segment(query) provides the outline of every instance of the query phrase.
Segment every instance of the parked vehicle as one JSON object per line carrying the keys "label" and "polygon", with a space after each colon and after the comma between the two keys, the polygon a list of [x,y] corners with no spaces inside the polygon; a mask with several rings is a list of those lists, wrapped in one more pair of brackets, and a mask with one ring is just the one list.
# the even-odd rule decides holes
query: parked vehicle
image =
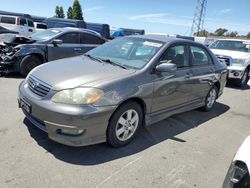
{"label": "parked vehicle", "polygon": [[135,29],[123,28],[119,28],[115,30],[110,31],[112,32],[111,36],[114,37],[128,36],[131,35],[143,35],[145,34],[145,30]]}
{"label": "parked vehicle", "polygon": [[86,28],[86,23],[84,21],[80,20],[69,19],[53,18],[48,18],[43,21],[43,24],[44,22],[47,26],[47,28],[60,28],[69,27],[82,28]]}
{"label": "parked vehicle", "polygon": [[34,25],[36,29],[36,32],[39,32],[44,30],[47,29],[47,25],[44,23],[38,22],[34,22]]}
{"label": "parked vehicle", "polygon": [[242,144],[234,157],[234,158],[229,168],[228,172],[226,176],[223,184],[223,188],[250,188],[250,170],[249,172],[250,166],[250,154],[249,150],[250,146],[250,136],[248,136]]}
{"label": "parked vehicle", "polygon": [[152,36],[132,36],[119,38],[106,43],[92,50],[81,56],[59,60],[42,65],[33,70],[19,86],[19,105],[28,119],[37,127],[48,133],[49,138],[64,144],[74,146],[80,146],[98,143],[107,141],[111,146],[118,147],[127,144],[132,141],[142,125],[150,125],[166,118],[174,114],[179,113],[201,107],[205,112],[212,109],[217,98],[222,94],[226,81],[227,69],[225,65],[219,62],[210,50],[203,45],[183,39]]}
{"label": "parked vehicle", "polygon": [[7,29],[12,31],[17,32],[22,35],[24,36],[28,36],[34,33],[35,31],[34,24],[32,20],[31,19],[19,16],[18,16],[0,15],[0,26]]}
{"label": "parked vehicle", "polygon": [[92,23],[86,22],[86,28],[90,30],[96,31],[97,32],[102,36],[108,39],[110,39],[110,28],[108,24],[106,24]]}
{"label": "parked vehicle", "polygon": [[83,54],[92,49],[105,42],[106,42],[106,39],[89,30],[84,29],[72,28],[52,28],[54,29],[49,29],[33,34],[30,38],[22,37],[24,36],[8,35],[0,36],[0,40],[4,41],[6,43],[4,45],[0,45],[1,52],[0,55],[0,69],[2,73],[19,72],[24,76],[25,76],[35,67],[45,62],[63,58],[68,57],[75,56]]}
{"label": "parked vehicle", "polygon": [[213,52],[221,62],[225,63],[228,67],[229,73],[228,77],[230,82],[232,80],[237,82],[239,84],[238,85],[242,86],[246,85],[249,79],[250,69],[250,41],[245,40],[233,39],[220,39],[211,44],[210,47]]}
{"label": "parked vehicle", "polygon": [[0,34],[9,33],[19,34],[17,32],[9,30],[5,28],[0,26]]}

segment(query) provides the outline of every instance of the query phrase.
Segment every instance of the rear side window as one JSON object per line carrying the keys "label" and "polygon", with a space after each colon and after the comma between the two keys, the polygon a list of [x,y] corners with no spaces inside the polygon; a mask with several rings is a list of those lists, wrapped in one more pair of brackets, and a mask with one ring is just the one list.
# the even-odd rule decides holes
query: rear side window
{"label": "rear side window", "polygon": [[75,32],[69,33],[64,34],[57,38],[63,41],[63,43],[70,44],[79,44],[79,40],[80,36],[79,35],[81,34]]}
{"label": "rear side window", "polygon": [[106,41],[100,39],[100,38],[97,37],[89,34],[83,33],[82,32],[81,37],[80,43],[83,44],[102,44]]}
{"label": "rear side window", "polygon": [[186,49],[184,45],[178,45],[168,48],[167,50],[162,56],[160,59],[160,63],[172,63],[177,65],[177,68],[182,68],[189,67],[189,63],[187,54]]}
{"label": "rear side window", "polygon": [[191,46],[192,61],[192,65],[196,66],[203,65],[207,65],[211,63],[211,59],[208,54],[205,50],[199,47],[193,46]]}
{"label": "rear side window", "polygon": [[2,18],[1,16],[1,23],[11,24],[15,24],[16,22],[16,18],[11,17],[7,17],[3,16]]}
{"label": "rear side window", "polygon": [[30,27],[34,27],[34,25],[33,21],[29,20],[28,21],[28,26]]}

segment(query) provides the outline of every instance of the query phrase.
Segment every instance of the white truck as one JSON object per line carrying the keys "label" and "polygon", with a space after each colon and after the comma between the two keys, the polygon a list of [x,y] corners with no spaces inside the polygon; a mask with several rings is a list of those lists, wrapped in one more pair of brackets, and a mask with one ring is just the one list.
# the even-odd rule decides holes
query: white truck
{"label": "white truck", "polygon": [[238,85],[242,86],[246,85],[249,79],[250,75],[250,41],[246,40],[234,39],[221,39],[217,40],[209,46],[212,51],[217,57],[221,62],[225,63],[228,67],[228,81],[234,80]]}

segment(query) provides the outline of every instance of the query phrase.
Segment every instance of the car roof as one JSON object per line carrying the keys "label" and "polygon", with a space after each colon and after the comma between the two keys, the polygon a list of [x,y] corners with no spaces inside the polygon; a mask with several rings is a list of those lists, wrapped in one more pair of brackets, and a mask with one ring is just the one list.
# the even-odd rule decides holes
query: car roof
{"label": "car roof", "polygon": [[233,39],[227,38],[229,39],[218,39],[216,40],[227,41],[237,41],[246,42],[250,42],[250,40],[242,39]]}
{"label": "car roof", "polygon": [[146,35],[135,35],[127,36],[125,37],[138,38],[152,40],[153,40],[165,43],[176,42],[186,42],[190,43],[197,44],[197,43],[190,40],[180,38],[166,35],[150,34]]}
{"label": "car roof", "polygon": [[57,30],[63,32],[75,31],[87,33],[95,35],[105,40],[106,40],[105,38],[101,36],[98,32],[92,30],[80,28],[70,27],[66,27],[62,28],[50,28],[50,30]]}

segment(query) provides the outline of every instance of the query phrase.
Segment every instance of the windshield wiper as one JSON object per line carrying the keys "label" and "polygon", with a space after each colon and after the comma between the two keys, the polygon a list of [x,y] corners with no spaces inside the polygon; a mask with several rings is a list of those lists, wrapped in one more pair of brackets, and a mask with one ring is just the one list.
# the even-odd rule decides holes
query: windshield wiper
{"label": "windshield wiper", "polygon": [[101,59],[102,61],[113,65],[118,66],[124,69],[127,69],[127,67],[123,65],[116,62],[112,61],[109,59]]}
{"label": "windshield wiper", "polygon": [[95,61],[98,61],[103,63],[103,60],[99,58],[92,56],[88,54],[84,54],[84,56],[86,56]]}

